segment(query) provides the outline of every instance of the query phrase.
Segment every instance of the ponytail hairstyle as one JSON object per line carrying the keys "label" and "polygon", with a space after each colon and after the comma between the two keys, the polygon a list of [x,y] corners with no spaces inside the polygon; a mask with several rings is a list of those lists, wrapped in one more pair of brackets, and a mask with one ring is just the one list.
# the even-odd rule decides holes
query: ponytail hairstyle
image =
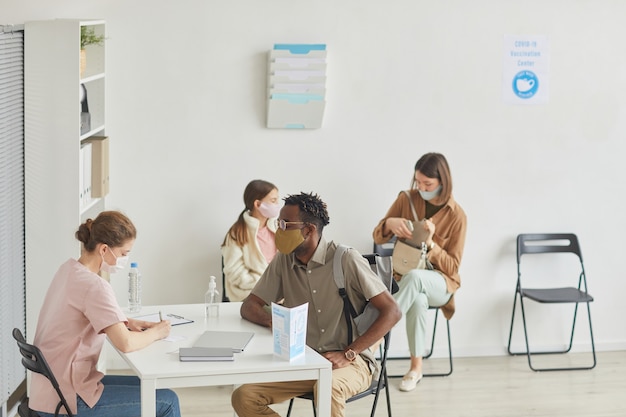
{"label": "ponytail hairstyle", "polygon": [[84,223],[80,225],[75,234],[76,239],[80,241],[87,252],[93,252],[98,244],[105,244],[112,248],[123,246],[127,241],[135,239],[137,233],[135,227],[128,217],[117,211],[104,211],[99,214],[95,220],[89,219]]}
{"label": "ponytail hairstyle", "polygon": [[237,220],[231,227],[227,233],[222,245],[224,246],[229,236],[241,247],[247,243],[248,239],[246,231],[247,227],[244,218],[244,213],[253,209],[256,200],[261,200],[267,196],[272,190],[277,189],[275,185],[267,181],[257,179],[249,182],[244,191],[243,198],[245,207],[239,215]]}

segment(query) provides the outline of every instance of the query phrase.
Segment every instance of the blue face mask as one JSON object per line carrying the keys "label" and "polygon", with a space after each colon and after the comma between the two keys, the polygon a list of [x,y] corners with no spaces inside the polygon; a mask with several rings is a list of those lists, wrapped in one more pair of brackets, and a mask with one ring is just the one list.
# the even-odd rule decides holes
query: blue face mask
{"label": "blue face mask", "polygon": [[440,184],[435,190],[431,191],[424,191],[418,190],[420,194],[420,195],[425,201],[429,201],[436,197],[440,195],[442,188]]}

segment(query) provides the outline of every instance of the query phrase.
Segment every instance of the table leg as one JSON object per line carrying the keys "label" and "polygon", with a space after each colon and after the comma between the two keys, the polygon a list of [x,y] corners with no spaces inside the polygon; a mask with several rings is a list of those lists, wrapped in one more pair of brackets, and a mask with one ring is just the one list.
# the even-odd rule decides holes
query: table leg
{"label": "table leg", "polygon": [[331,406],[330,401],[331,397],[332,375],[332,369],[329,367],[324,369],[320,369],[319,373],[319,377],[317,387],[318,394],[317,397],[317,417],[330,417],[330,410]]}
{"label": "table leg", "polygon": [[156,417],[156,379],[141,379],[141,417]]}

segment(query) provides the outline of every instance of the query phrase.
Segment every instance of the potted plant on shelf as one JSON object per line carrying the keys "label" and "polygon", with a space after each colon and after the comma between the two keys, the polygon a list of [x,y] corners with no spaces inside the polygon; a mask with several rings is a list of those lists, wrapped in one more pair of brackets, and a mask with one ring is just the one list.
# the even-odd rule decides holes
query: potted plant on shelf
{"label": "potted plant on shelf", "polygon": [[82,78],[84,71],[86,67],[86,52],[85,48],[89,45],[95,45],[102,46],[105,38],[104,35],[96,35],[94,27],[85,26],[81,26],[80,49],[80,74]]}

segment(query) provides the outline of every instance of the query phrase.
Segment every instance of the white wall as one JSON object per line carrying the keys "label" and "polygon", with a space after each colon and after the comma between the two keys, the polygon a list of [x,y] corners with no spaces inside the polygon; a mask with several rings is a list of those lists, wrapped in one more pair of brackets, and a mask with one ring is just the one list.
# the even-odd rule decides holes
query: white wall
{"label": "white wall", "polygon": [[[144,274],[144,300],[147,304],[201,302],[210,274],[220,276],[219,247],[225,233],[243,206],[242,193],[246,182],[257,177],[277,183],[282,195],[314,190],[328,203],[331,220],[325,237],[353,245],[362,252],[371,252],[371,232],[399,191],[408,187],[415,161],[425,151],[440,151],[449,158],[455,182],[455,197],[468,214],[469,228],[461,272],[463,285],[457,296],[457,313],[452,323],[455,356],[504,354],[515,282],[514,238],[520,232],[573,231],[581,238],[591,291],[597,297],[592,309],[597,347],[605,350],[626,348],[626,328],[614,324],[626,311],[621,298],[626,289],[620,258],[626,248],[622,240],[625,177],[621,165],[626,147],[623,139],[626,133],[626,56],[623,52],[625,3],[620,1],[533,1],[517,2],[448,0],[437,2],[349,0],[305,2],[289,0],[187,1],[2,0],[3,24],[54,18],[102,18],[107,20],[107,133],[111,138],[111,191],[108,207],[123,209],[135,222],[140,232],[132,256]],[[328,44],[328,103],[322,129],[310,131],[264,129],[266,53],[276,42],[305,43],[320,42]],[[503,105],[501,90],[503,35],[546,35],[550,43],[550,101],[543,106]],[[121,303],[125,304],[125,275],[112,279]],[[540,340],[553,331],[545,329]]]}

